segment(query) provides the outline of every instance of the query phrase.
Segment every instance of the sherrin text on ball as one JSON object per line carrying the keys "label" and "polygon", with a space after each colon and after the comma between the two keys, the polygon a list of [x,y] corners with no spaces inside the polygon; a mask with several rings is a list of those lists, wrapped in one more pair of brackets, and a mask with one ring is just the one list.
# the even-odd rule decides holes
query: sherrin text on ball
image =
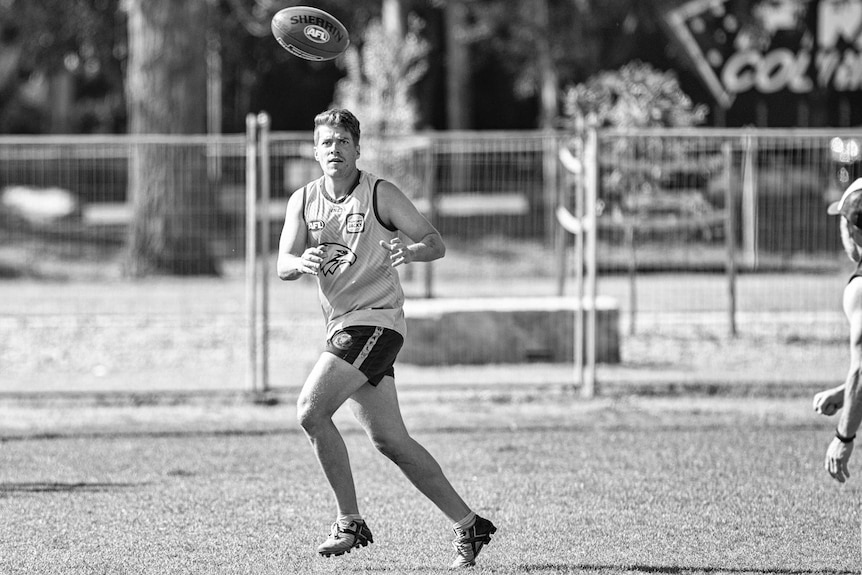
{"label": "sherrin text on ball", "polygon": [[296,6],[283,9],[275,14],[271,23],[272,34],[282,47],[292,54],[300,58],[313,61],[325,61],[334,59],[345,51],[349,44],[349,34],[346,28],[332,15],[322,10],[307,6]]}

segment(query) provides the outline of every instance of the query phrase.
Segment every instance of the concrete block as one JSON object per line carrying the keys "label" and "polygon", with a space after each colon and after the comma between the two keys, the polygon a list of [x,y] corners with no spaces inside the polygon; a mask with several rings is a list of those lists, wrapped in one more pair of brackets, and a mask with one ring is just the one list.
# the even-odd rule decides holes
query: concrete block
{"label": "concrete block", "polygon": [[[514,298],[411,299],[404,302],[408,334],[397,361],[418,365],[491,364],[539,362],[565,363],[574,361],[573,330],[576,312],[580,303],[575,297],[512,297]],[[620,363],[619,306],[614,298],[603,296],[596,299],[597,325],[597,362],[602,363]]]}

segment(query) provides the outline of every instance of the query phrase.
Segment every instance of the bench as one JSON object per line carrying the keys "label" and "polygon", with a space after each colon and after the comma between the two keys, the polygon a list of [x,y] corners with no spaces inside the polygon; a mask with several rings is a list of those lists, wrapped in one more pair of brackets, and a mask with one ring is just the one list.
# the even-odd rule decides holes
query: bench
{"label": "bench", "polygon": [[[496,192],[494,193],[457,193],[441,194],[437,199],[436,211],[437,215],[447,217],[492,216],[512,215],[517,216],[527,215],[530,211],[530,206],[526,195],[515,192]],[[429,201],[425,198],[415,198],[414,203],[419,211],[427,215],[430,209]]]}
{"label": "bench", "polygon": [[[405,304],[408,335],[399,356],[399,362],[420,365],[493,364],[540,362],[561,363],[574,362],[574,332],[575,314],[580,304],[575,297],[512,297],[499,298],[408,299]],[[597,338],[596,351],[597,363],[620,363],[619,304],[613,297],[601,296],[596,298]]]}

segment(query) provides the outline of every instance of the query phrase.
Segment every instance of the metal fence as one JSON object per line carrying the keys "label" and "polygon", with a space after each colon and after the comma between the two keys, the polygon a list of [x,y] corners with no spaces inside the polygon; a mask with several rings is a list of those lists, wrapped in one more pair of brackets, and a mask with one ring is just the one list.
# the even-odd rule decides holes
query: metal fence
{"label": "metal fence", "polygon": [[595,193],[599,207],[596,257],[599,273],[597,292],[614,296],[620,303],[625,359],[633,369],[624,377],[637,377],[641,372],[664,373],[667,380],[679,383],[703,381],[836,382],[843,380],[846,368],[846,328],[839,301],[850,267],[840,247],[837,218],[826,216],[826,207],[860,174],[859,134],[854,131],[798,130],[647,130],[635,132],[605,131],[597,135]]}
{"label": "metal fence", "polygon": [[[534,132],[425,134],[381,140],[363,136],[361,166],[399,184],[443,233],[449,251],[443,261],[404,270],[407,297],[552,296],[578,294],[578,278],[589,257],[578,237],[564,232],[555,215],[559,205],[578,215],[589,202],[596,203],[596,293],[614,300],[620,311],[621,363],[599,366],[600,381],[650,375],[670,381],[722,378],[734,348],[761,349],[762,362],[743,356],[736,370],[753,375],[755,364],[776,364],[755,376],[777,382],[788,375],[778,367],[789,358],[793,378],[843,376],[843,321],[837,304],[845,272],[835,220],[825,215],[825,207],[859,172],[858,134],[848,131],[654,130],[632,132],[602,131],[596,137],[595,186],[584,178],[588,142],[571,134]],[[242,389],[247,383],[249,315],[246,264],[249,177],[249,138],[238,135],[217,137],[100,137],[0,138],[0,364],[0,390],[9,392],[52,388],[109,389],[131,385],[154,390],[195,388]],[[207,164],[195,182],[207,196],[204,234],[221,266],[219,278],[123,278],[130,224],[135,214],[128,176],[131,159],[142,148],[158,149],[169,158],[180,147]],[[312,283],[286,286],[275,281],[273,256],[287,197],[317,173],[309,134],[268,134],[264,164],[272,195],[256,214],[270,223],[267,262],[271,292],[269,344],[276,386],[301,378],[313,356],[301,350],[320,337],[321,324]],[[165,191],[171,197],[190,193],[179,187]],[[829,370],[816,367],[823,358],[834,359]],[[563,148],[575,162],[560,161]]]}
{"label": "metal fence", "polygon": [[[670,273],[718,273],[726,276],[728,283],[723,297],[705,297],[701,290],[687,290],[672,297],[673,304],[666,299],[629,298],[631,308],[643,307],[651,311],[732,311],[745,296],[735,287],[741,283],[734,274],[753,274],[764,278],[771,274],[794,272],[828,273],[840,268],[842,260],[837,219],[826,216],[825,209],[855,177],[862,175],[856,134],[848,132],[804,131],[687,131],[602,132],[598,138],[599,180],[596,192],[600,206],[598,263],[605,276],[626,276],[635,292],[635,275]],[[810,302],[796,301],[791,292],[780,306],[786,311],[811,311]],[[846,148],[855,149],[854,153],[837,152]]]}

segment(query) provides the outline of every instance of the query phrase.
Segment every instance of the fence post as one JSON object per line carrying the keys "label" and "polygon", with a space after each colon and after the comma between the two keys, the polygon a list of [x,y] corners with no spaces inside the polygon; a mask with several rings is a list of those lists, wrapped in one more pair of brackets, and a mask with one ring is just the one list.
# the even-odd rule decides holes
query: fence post
{"label": "fence post", "polygon": [[732,164],[733,159],[731,142],[724,142],[722,148],[725,165],[725,203],[726,207],[725,230],[726,260],[726,268],[729,303],[729,332],[732,337],[737,336],[736,315],[736,275],[735,232],[734,195],[733,191]]}
{"label": "fence post", "polygon": [[[584,346],[585,321],[584,298],[584,237],[585,229],[584,206],[585,202],[584,167],[584,148],[582,134],[571,136],[569,142],[559,142],[559,160],[573,189],[572,200],[572,216],[576,225],[570,230],[561,219],[561,214],[565,215],[566,199],[563,194],[559,194],[559,206],[557,210],[558,227],[562,235],[560,269],[565,267],[564,257],[566,252],[567,232],[571,233],[574,237],[572,264],[574,275],[574,299],[576,304],[573,322],[573,342],[574,380],[583,386],[585,379]],[[564,280],[565,272],[560,272],[558,296],[564,295]],[[573,155],[567,146],[573,146],[577,152]]]}
{"label": "fence post", "polygon": [[[757,151],[757,145],[753,135],[748,134],[743,137],[742,186],[741,202],[742,210],[742,230],[743,246],[746,262],[754,270],[757,266],[758,243],[757,230],[757,163],[756,159]],[[732,168],[732,164],[728,164],[728,169]]]}
{"label": "fence post", "polygon": [[[573,261],[575,280],[575,292],[577,300],[575,323],[575,361],[578,378],[582,385],[586,379],[584,346],[585,342],[585,312],[583,303],[585,294],[584,274],[585,262],[585,242],[584,233],[575,235],[574,246],[574,256]],[[584,149],[582,134],[577,136],[580,165],[572,166],[580,169],[575,178],[575,189],[573,210],[576,217],[581,221],[585,222],[585,188],[583,163]]]}
{"label": "fence post", "polygon": [[[438,194],[436,176],[435,163],[437,156],[437,149],[436,139],[429,142],[425,149],[425,175],[426,197],[428,208],[427,216],[432,225],[437,226],[437,200]],[[424,272],[423,281],[424,298],[429,299],[434,297],[433,292],[434,280],[433,278],[434,266],[433,262],[426,262],[423,267]]]}
{"label": "fence post", "polygon": [[553,130],[543,130],[541,139],[542,159],[543,204],[546,212],[544,225],[545,231],[545,245],[556,248],[560,234],[556,232],[560,227],[555,225],[555,218],[554,213],[560,197],[558,173],[558,144],[556,134]]}
{"label": "fence post", "polygon": [[597,228],[597,213],[596,206],[599,186],[598,135],[595,129],[587,130],[584,152],[585,185],[584,210],[585,238],[584,246],[585,276],[585,296],[579,304],[586,307],[585,354],[586,368],[582,390],[583,398],[594,398],[598,392],[596,377],[597,314],[596,305],[596,296],[597,264],[596,260]]}
{"label": "fence post", "polygon": [[257,241],[257,160],[258,152],[257,129],[257,117],[250,112],[246,118],[246,252],[245,257],[247,320],[248,324],[247,341],[248,345],[247,352],[246,381],[248,389],[256,392],[258,386],[256,365],[257,355]]}
{"label": "fence post", "polygon": [[[571,136],[567,139],[555,138],[554,142],[558,158],[556,163],[562,165],[562,174],[557,176],[558,185],[555,200],[555,206],[567,206],[570,193],[572,200],[572,211],[575,217],[580,218],[581,214],[578,210],[578,203],[579,186],[583,175],[581,158],[582,152],[582,146],[573,144],[580,136]],[[567,272],[568,235],[566,229],[555,221],[551,220],[556,231],[554,238],[554,248],[557,252],[557,281],[556,290],[557,296],[564,296]],[[576,151],[574,155],[568,150],[568,146],[576,146]],[[576,263],[579,256],[576,252],[573,257]],[[575,238],[582,236],[576,234]],[[559,174],[559,166],[557,168]]]}
{"label": "fence post", "polygon": [[270,177],[270,148],[269,143],[270,117],[265,111],[257,116],[259,135],[260,196],[261,198],[259,211],[261,236],[260,243],[260,251],[261,257],[257,258],[260,275],[260,318],[258,329],[259,346],[257,358],[258,379],[261,391],[267,392],[269,387],[269,289],[271,248],[270,191],[271,182]]}

